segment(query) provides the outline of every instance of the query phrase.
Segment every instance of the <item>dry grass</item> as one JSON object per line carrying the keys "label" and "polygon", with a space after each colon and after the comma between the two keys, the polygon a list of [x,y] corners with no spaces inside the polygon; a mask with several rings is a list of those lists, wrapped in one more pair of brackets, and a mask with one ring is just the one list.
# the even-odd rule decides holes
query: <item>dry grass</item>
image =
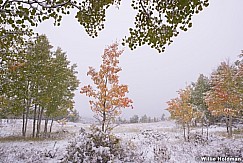
{"label": "dry grass", "polygon": [[234,131],[233,129],[233,134],[236,134],[243,135],[243,129],[235,129]]}
{"label": "dry grass", "polygon": [[24,141],[43,141],[47,139],[43,138],[34,138],[30,137],[16,136],[8,136],[6,137],[0,137],[0,142],[13,142],[17,141],[15,142]]}
{"label": "dry grass", "polygon": [[[233,138],[236,139],[242,139],[243,137],[243,129],[240,130],[236,129],[234,130],[233,131]],[[229,138],[228,133],[225,131],[218,131],[213,133],[217,136],[219,136],[225,138]]]}
{"label": "dry grass", "polygon": [[[0,137],[0,142],[10,142],[27,141],[40,141],[53,140],[51,141],[56,140],[60,140],[64,139],[68,137],[72,137],[75,135],[72,133],[56,132],[52,132],[54,133],[48,133],[48,136],[44,137],[45,136],[40,136],[39,138],[35,137],[34,138],[30,135],[29,135],[25,137],[16,135],[12,136]],[[41,135],[44,135],[44,133],[41,133]]]}

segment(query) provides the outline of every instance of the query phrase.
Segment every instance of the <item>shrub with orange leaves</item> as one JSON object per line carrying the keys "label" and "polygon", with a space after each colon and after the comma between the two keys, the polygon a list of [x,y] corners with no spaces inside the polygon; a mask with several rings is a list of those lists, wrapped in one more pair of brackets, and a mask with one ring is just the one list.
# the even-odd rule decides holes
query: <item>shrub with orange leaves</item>
{"label": "shrub with orange leaves", "polygon": [[111,124],[116,116],[120,115],[122,108],[132,107],[132,100],[125,96],[128,91],[128,85],[119,84],[119,78],[118,74],[122,69],[118,66],[119,62],[118,57],[124,52],[119,50],[118,49],[118,44],[114,43],[104,50],[104,54],[102,56],[102,63],[98,72],[93,67],[89,67],[89,71],[88,71],[87,75],[91,76],[95,87],[89,85],[82,87],[80,93],[92,98],[89,102],[92,110],[97,114],[97,118],[101,123],[102,127],[102,131],[106,132],[106,131],[111,129]]}

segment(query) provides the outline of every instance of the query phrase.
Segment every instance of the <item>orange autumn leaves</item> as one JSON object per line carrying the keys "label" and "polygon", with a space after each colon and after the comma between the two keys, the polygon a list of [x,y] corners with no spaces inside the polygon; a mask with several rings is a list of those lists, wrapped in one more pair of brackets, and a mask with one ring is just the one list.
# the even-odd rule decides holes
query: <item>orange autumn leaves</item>
{"label": "orange autumn leaves", "polygon": [[213,72],[211,76],[211,81],[212,89],[208,92],[206,97],[205,100],[208,106],[208,111],[209,109],[212,113],[212,114],[217,116],[224,115],[229,115],[233,116],[237,115],[240,110],[240,106],[241,100],[239,91],[237,87],[238,83],[237,83],[239,76],[236,74],[238,74],[238,70],[233,66],[229,65],[229,63],[224,62],[223,61],[219,67],[218,67],[217,71]]}
{"label": "orange autumn leaves", "polygon": [[119,57],[124,52],[118,49],[118,44],[114,43],[104,50],[104,54],[102,56],[102,63],[98,72],[93,67],[89,67],[89,71],[88,71],[87,75],[90,76],[95,86],[88,85],[82,87],[80,93],[92,98],[89,102],[92,110],[99,116],[101,117],[102,121],[107,121],[103,118],[111,117],[115,117],[121,113],[121,108],[132,107],[132,100],[125,96],[128,91],[128,85],[119,84],[119,78],[118,74],[122,69],[118,66],[119,62]]}
{"label": "orange autumn leaves", "polygon": [[[234,64],[230,64],[227,62],[222,62],[218,67],[211,75],[209,83],[210,88],[207,92],[203,93],[203,99],[206,105],[206,109],[214,116],[238,116],[242,112],[243,100],[243,60],[239,60]],[[194,118],[197,118],[204,114],[204,111],[200,110],[200,105],[199,107],[193,103],[193,97],[191,97],[191,93],[195,88],[190,86],[183,90],[178,91],[180,96],[167,102],[168,106],[167,110],[171,113],[171,117],[180,121],[183,123],[186,123],[190,121]]]}
{"label": "orange autumn leaves", "polygon": [[179,120],[180,122],[184,124],[185,123],[189,123],[195,117],[199,116],[200,113],[196,111],[195,110],[190,102],[191,98],[191,88],[189,87],[187,87],[183,90],[178,91],[179,97],[172,99],[171,100],[167,102],[168,106],[167,110],[170,112],[172,118],[175,119]]}

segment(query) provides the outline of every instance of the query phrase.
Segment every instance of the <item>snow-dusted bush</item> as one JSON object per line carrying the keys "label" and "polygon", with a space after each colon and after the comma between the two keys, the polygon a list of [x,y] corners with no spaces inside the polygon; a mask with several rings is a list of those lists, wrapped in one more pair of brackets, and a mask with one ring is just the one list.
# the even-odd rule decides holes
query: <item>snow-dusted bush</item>
{"label": "snow-dusted bush", "polygon": [[137,138],[140,139],[141,144],[137,143],[139,144],[136,145],[146,147],[138,150],[142,151],[141,152],[142,154],[141,156],[146,160],[143,162],[152,162],[156,163],[167,162],[170,160],[171,156],[170,148],[169,147],[166,143],[167,142],[169,138],[168,137],[165,133],[157,132],[159,131],[149,130],[143,130],[145,131],[141,131],[141,135]]}
{"label": "snow-dusted bush", "polygon": [[215,156],[228,157],[236,157],[243,158],[243,143],[242,139],[240,142],[239,140],[233,141],[231,139],[231,142],[226,142],[228,143],[221,144],[217,147],[215,149],[214,154]]}
{"label": "snow-dusted bush", "polygon": [[150,139],[154,141],[168,140],[168,136],[167,138],[166,134],[161,133],[156,131],[150,130],[145,130],[140,133],[144,136],[144,138]]}
{"label": "snow-dusted bush", "polygon": [[159,162],[164,162],[169,161],[171,156],[170,156],[171,154],[168,148],[165,144],[162,143],[162,144],[155,145],[154,149],[153,153],[154,151],[154,161]]}
{"label": "snow-dusted bush", "polygon": [[74,140],[70,142],[69,146],[67,148],[67,152],[62,160],[63,163],[69,162],[76,163],[97,163],[118,162],[134,162],[139,161],[139,156],[135,151],[135,146],[130,142],[121,142],[121,139],[120,139],[113,135],[109,133],[102,132],[99,128],[95,127],[91,127],[91,132],[87,132],[83,129],[80,130],[80,134]]}
{"label": "snow-dusted bush", "polygon": [[0,146],[0,162],[7,163],[25,162],[26,163],[35,163],[44,162],[46,161],[46,157],[44,155],[43,151],[35,149],[36,148],[28,148],[30,149],[24,148],[18,148],[17,146],[13,148],[7,148],[9,147],[1,148]]}
{"label": "snow-dusted bush", "polygon": [[189,141],[195,145],[200,145],[198,144],[203,145],[204,145],[208,144],[208,140],[207,137],[204,136],[198,133],[194,133],[190,135],[190,137]]}

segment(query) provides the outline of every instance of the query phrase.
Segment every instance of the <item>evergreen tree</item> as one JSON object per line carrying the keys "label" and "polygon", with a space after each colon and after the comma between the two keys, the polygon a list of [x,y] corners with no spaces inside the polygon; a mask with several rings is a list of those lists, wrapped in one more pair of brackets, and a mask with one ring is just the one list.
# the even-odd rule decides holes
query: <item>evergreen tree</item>
{"label": "evergreen tree", "polygon": [[191,94],[191,102],[194,108],[195,109],[200,113],[198,119],[199,120],[201,121],[202,129],[202,134],[203,132],[203,125],[206,123],[208,127],[208,122],[212,122],[213,121],[213,117],[208,109],[208,107],[205,101],[206,93],[210,90],[210,86],[209,79],[205,76],[202,74],[200,74],[196,82],[196,83],[191,84],[193,85],[193,88]]}

